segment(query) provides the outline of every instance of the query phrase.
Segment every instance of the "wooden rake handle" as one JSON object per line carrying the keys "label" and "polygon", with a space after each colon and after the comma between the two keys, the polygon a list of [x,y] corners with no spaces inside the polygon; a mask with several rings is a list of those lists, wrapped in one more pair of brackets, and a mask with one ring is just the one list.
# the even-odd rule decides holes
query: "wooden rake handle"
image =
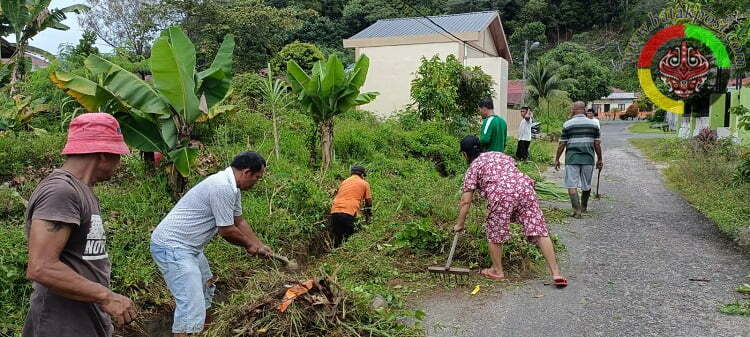
{"label": "wooden rake handle", "polygon": [[453,259],[453,257],[458,240],[460,232],[455,232],[451,247],[447,261],[445,266],[445,270],[449,270]]}

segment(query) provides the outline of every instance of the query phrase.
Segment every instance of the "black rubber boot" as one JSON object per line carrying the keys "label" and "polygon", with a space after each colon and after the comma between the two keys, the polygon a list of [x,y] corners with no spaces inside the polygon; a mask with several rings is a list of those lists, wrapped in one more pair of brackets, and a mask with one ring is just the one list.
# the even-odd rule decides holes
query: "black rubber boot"
{"label": "black rubber boot", "polygon": [[580,217],[581,213],[581,207],[579,199],[578,194],[577,192],[573,193],[569,193],[569,195],[574,212],[571,216],[576,218]]}
{"label": "black rubber boot", "polygon": [[587,190],[589,191],[582,191],[581,200],[581,209],[582,213],[586,213],[589,199],[591,192],[591,190]]}

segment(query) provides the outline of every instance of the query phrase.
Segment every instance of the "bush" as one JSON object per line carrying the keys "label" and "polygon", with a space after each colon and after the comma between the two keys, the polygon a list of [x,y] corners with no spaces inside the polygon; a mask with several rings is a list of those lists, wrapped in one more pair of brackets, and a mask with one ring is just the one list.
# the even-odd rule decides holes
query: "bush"
{"label": "bush", "polygon": [[0,177],[8,177],[22,173],[26,167],[32,166],[37,169],[42,167],[49,168],[61,164],[63,158],[60,154],[64,144],[66,136],[60,133],[36,134],[32,132],[19,131],[14,133],[9,132],[0,137]]}
{"label": "bush", "polygon": [[624,115],[625,117],[633,119],[638,117],[639,109],[637,105],[635,104],[631,104],[626,110]]}
{"label": "bush", "polygon": [[276,54],[270,61],[271,70],[275,76],[286,76],[287,65],[288,61],[294,60],[304,70],[309,73],[316,62],[324,60],[325,57],[318,47],[313,44],[296,41],[285,45],[281,51]]}
{"label": "bush", "polygon": [[411,84],[411,96],[416,104],[421,120],[441,120],[446,121],[452,126],[454,130],[463,128],[473,120],[477,114],[477,105],[480,99],[494,96],[492,85],[492,78],[486,74],[478,67],[465,67],[452,55],[447,56],[444,62],[439,56],[435,55],[430,59],[422,58],[422,62]]}
{"label": "bush", "polygon": [[254,109],[259,105],[262,94],[259,86],[264,79],[262,76],[256,73],[252,73],[248,72],[233,76],[232,87],[233,89],[232,94],[229,99],[231,103],[249,109]]}
{"label": "bush", "polygon": [[750,155],[747,155],[742,158],[735,174],[735,180],[739,182],[746,183],[750,183]]}
{"label": "bush", "polygon": [[665,121],[666,115],[666,111],[662,109],[657,109],[653,114],[649,115],[648,121],[658,123],[662,123]]}
{"label": "bush", "polygon": [[693,138],[695,150],[702,153],[706,153],[710,152],[714,150],[718,147],[718,138],[716,132],[708,128],[704,128],[699,131],[699,133]]}
{"label": "bush", "polygon": [[412,221],[399,226],[400,230],[396,235],[396,243],[400,245],[426,251],[435,252],[440,248],[445,241],[446,236],[444,231],[441,230],[434,225],[430,219],[425,218],[419,221]]}

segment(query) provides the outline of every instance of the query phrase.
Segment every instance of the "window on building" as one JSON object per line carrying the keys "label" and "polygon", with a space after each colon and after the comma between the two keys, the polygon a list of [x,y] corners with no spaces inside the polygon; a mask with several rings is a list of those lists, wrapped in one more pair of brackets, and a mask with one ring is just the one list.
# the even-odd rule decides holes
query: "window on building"
{"label": "window on building", "polygon": [[618,110],[620,111],[624,111],[625,109],[625,104],[618,104]]}

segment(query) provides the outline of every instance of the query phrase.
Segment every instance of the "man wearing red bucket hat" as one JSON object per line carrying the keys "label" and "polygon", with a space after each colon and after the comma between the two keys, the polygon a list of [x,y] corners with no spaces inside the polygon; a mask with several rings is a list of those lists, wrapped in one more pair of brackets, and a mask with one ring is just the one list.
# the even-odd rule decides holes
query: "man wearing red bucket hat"
{"label": "man wearing red bucket hat", "polygon": [[30,307],[23,330],[23,337],[71,337],[90,336],[109,337],[113,334],[112,318],[119,324],[130,323],[136,316],[135,306],[131,300],[108,289],[110,281],[110,263],[106,250],[106,238],[98,200],[91,189],[98,182],[110,179],[120,164],[120,156],[129,153],[116,119],[107,113],[86,113],[72,120],[69,127],[67,143],[62,153],[67,157],[62,167],[55,170],[39,184],[29,199],[26,217],[29,257],[26,277],[34,283]]}

